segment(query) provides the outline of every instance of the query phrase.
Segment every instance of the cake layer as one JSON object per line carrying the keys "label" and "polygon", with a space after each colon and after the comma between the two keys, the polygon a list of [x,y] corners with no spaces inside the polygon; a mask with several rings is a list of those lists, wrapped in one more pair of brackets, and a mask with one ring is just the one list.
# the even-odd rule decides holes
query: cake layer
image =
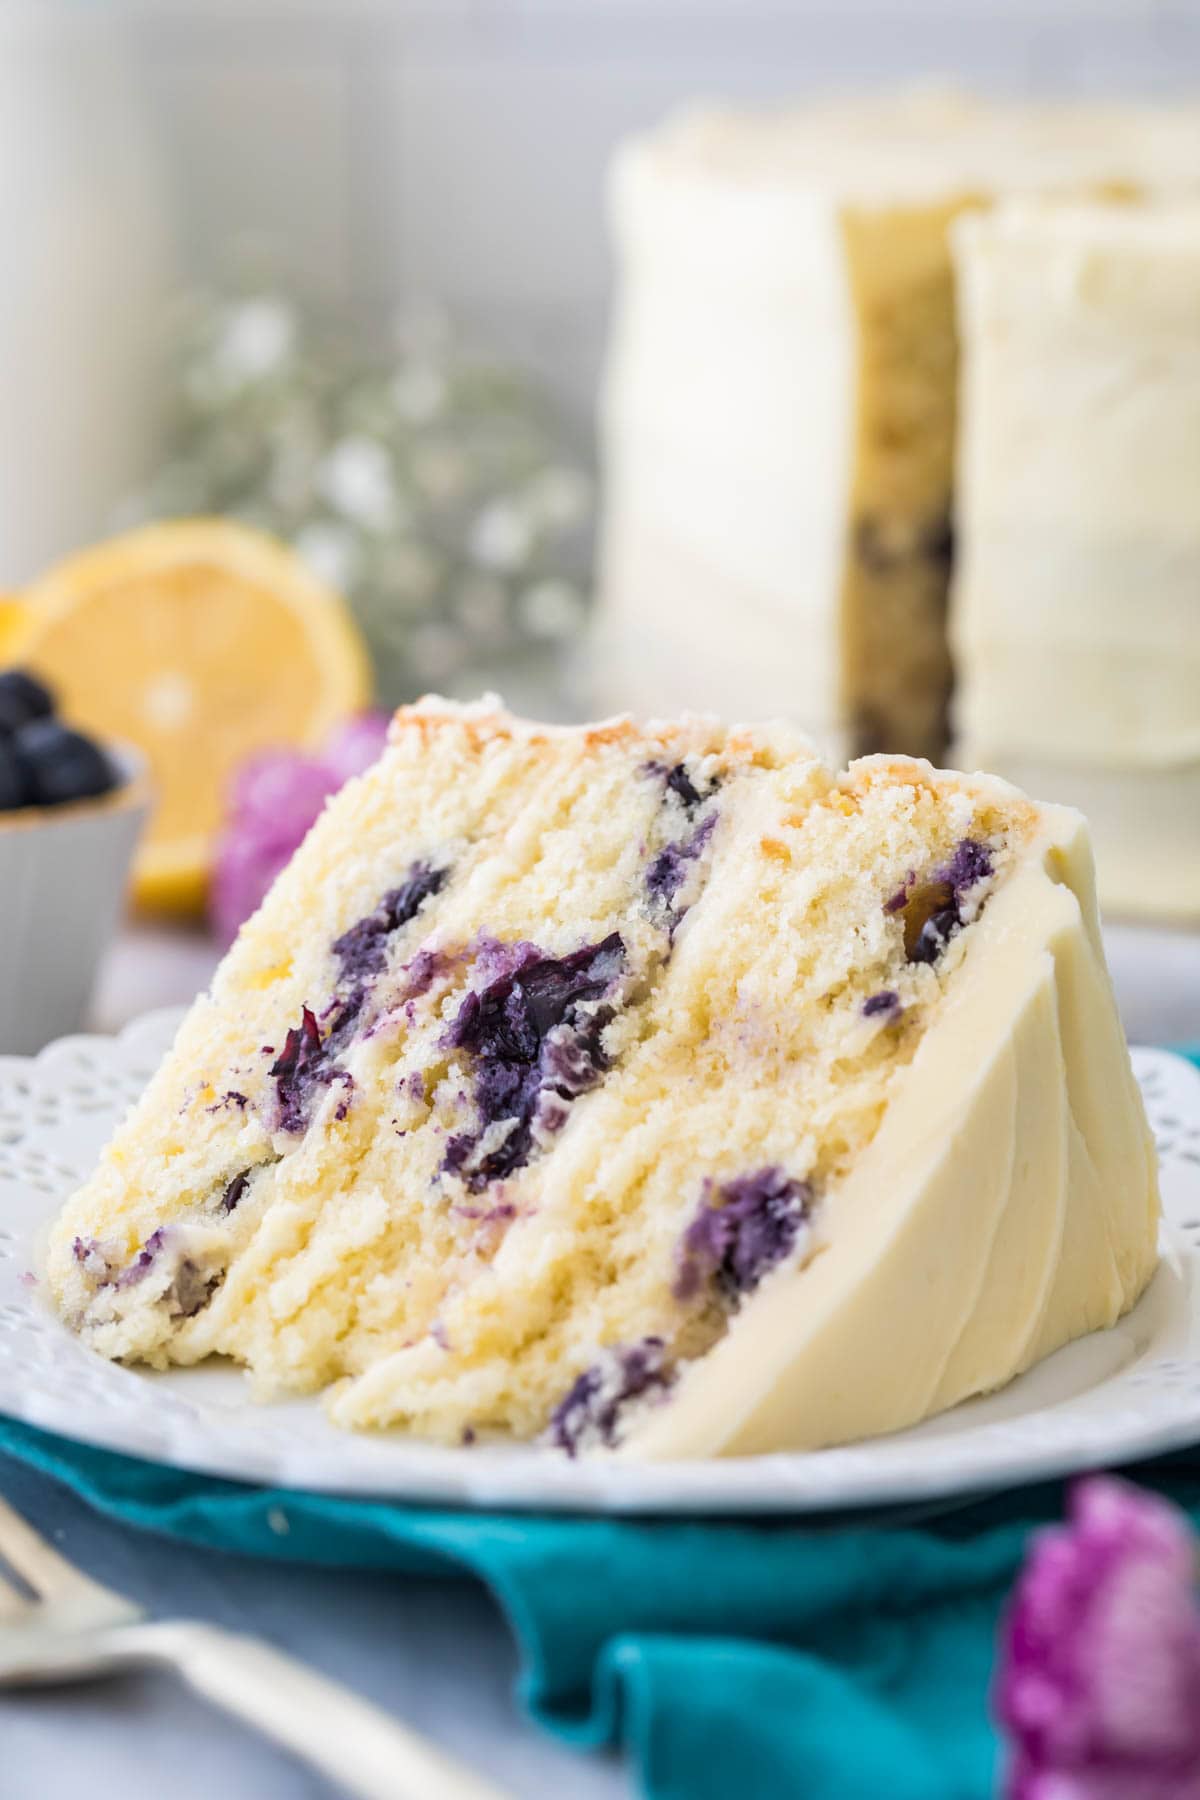
{"label": "cake layer", "polygon": [[100,1353],[163,1365],[223,1353],[246,1364],[263,1394],[328,1388],[332,1417],[349,1427],[397,1426],[447,1440],[547,1434],[567,1451],[621,1442],[652,1455],[819,1444],[897,1426],[1000,1382],[1068,1337],[1112,1321],[1139,1293],[1155,1263],[1154,1163],[1098,946],[1083,824],[996,781],[949,776],[905,759],[867,758],[839,777],[786,727],[726,730],[710,720],[553,729],[432,701],[400,712],[381,764],[337,797],[234,948],[138,1107],[54,1229],[48,1275],[62,1312]]}
{"label": "cake layer", "polygon": [[1087,805],[1097,836],[1102,899],[1134,913],[1183,917],[1200,915],[1200,842],[1184,824],[1200,810],[1200,528],[1194,497],[1200,488],[1200,204],[1039,206],[1015,203],[963,225],[957,238],[966,368],[959,490],[960,558],[954,592],[953,632],[960,679],[956,705],[959,759],[1040,781],[1053,794]]}
{"label": "cake layer", "polygon": [[[1016,106],[927,93],[758,114],[712,110],[690,113],[623,147],[610,183],[619,277],[601,407],[605,494],[596,649],[599,688],[605,703],[663,710],[696,702],[738,708],[756,668],[762,695],[838,752],[889,749],[938,756],[944,749],[951,673],[944,622],[951,563],[957,360],[949,225],[1007,193],[1198,188],[1195,112],[1158,106]],[[654,579],[661,567],[689,569],[688,584]]]}

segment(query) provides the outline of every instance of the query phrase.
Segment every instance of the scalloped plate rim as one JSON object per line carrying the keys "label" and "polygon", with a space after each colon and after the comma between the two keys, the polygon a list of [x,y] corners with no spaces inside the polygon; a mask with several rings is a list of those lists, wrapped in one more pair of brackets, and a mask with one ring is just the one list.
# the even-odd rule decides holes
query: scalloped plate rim
{"label": "scalloped plate rim", "polygon": [[[1200,1071],[1168,1050],[1135,1050],[1134,1059],[1159,1136],[1164,1198],[1163,1265],[1137,1307],[1115,1326],[1067,1347],[996,1394],[973,1400],[905,1432],[829,1450],[692,1463],[642,1463],[598,1456],[571,1463],[555,1452],[529,1446],[446,1449],[396,1437],[354,1437],[335,1431],[312,1398],[259,1407],[250,1399],[244,1375],[228,1366],[157,1374],[111,1366],[84,1349],[21,1278],[56,1207],[91,1164],[79,1141],[99,1146],[175,1033],[183,1008],[143,1014],[114,1038],[82,1034],[58,1040],[32,1058],[0,1055],[0,1413],[72,1440],[164,1466],[261,1486],[471,1508],[682,1515],[825,1514],[948,1501],[1186,1447],[1200,1437]],[[42,1108],[23,1135],[11,1123],[15,1098]],[[6,1197],[16,1187],[21,1218],[15,1231],[5,1229]],[[87,1069],[103,1079],[91,1106],[85,1107]],[[14,1175],[10,1166],[22,1157],[35,1174]]]}

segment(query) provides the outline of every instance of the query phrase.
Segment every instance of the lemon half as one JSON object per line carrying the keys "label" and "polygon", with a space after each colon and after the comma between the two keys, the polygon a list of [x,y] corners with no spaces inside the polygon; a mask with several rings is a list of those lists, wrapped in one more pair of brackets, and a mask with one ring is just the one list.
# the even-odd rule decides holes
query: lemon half
{"label": "lemon half", "polygon": [[62,562],[24,593],[20,635],[8,651],[52,684],[67,720],[106,739],[130,742],[146,753],[156,794],[155,810],[134,868],[134,897],[147,910],[190,914],[203,905],[230,775],[247,756],[270,746],[316,747],[334,726],[369,703],[370,664],[361,635],[343,599],[316,578],[295,553],[268,536],[229,521],[202,519],[147,526]]}

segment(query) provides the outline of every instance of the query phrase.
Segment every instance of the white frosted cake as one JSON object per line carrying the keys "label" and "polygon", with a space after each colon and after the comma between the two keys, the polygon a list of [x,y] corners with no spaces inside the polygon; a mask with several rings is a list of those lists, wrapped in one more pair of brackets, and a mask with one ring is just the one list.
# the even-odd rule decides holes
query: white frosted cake
{"label": "white frosted cake", "polygon": [[1154,207],[1098,204],[1050,207],[1015,203],[962,223],[956,233],[965,375],[958,487],[959,554],[954,585],[952,630],[958,676],[956,757],[967,766],[988,766],[1087,809],[1096,836],[1102,901],[1114,911],[1174,918],[1200,918],[1200,202]]}
{"label": "white frosted cake", "polygon": [[789,726],[725,729],[711,719],[555,729],[433,700],[400,712],[382,761],[334,799],[181,1028],[173,1050],[52,1233],[47,1274],[62,1316],[101,1355],[160,1366],[224,1354],[249,1368],[260,1395],[324,1390],[335,1421],[470,1444],[491,1435],[654,1456],[695,1456],[826,1445],[896,1428],[1005,1381],[1074,1336],[1110,1324],[1137,1299],[1156,1265],[1155,1163],[1103,961],[1086,831],[1078,814],[1036,805],[1006,783],[878,756],[836,775]]}
{"label": "white frosted cake", "polygon": [[603,701],[649,711],[691,704],[795,718],[840,754],[886,749],[939,756],[944,750],[951,669],[944,624],[951,564],[957,358],[949,224],[1009,191],[1151,190],[1200,184],[1200,114],[1161,107],[1063,105],[1019,107],[930,93],[769,113],[692,112],[621,148],[610,187],[619,276],[600,420],[606,492],[596,662]]}

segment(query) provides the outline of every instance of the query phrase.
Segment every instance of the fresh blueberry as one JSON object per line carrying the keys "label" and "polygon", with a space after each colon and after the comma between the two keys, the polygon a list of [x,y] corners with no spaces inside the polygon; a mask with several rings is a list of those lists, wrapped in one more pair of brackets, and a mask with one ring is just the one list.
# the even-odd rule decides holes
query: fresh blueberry
{"label": "fresh blueberry", "polygon": [[54,698],[44,684],[24,670],[12,668],[0,671],[0,736],[8,735],[34,720],[51,716],[54,711]]}
{"label": "fresh blueberry", "polygon": [[26,769],[29,803],[50,806],[99,796],[111,790],[117,783],[117,774],[107,754],[89,738],[51,717],[44,717],[25,725],[12,736],[11,745]]}
{"label": "fresh blueberry", "polygon": [[23,759],[19,756],[10,739],[0,735],[0,812],[12,811],[28,804],[30,799],[27,771]]}

